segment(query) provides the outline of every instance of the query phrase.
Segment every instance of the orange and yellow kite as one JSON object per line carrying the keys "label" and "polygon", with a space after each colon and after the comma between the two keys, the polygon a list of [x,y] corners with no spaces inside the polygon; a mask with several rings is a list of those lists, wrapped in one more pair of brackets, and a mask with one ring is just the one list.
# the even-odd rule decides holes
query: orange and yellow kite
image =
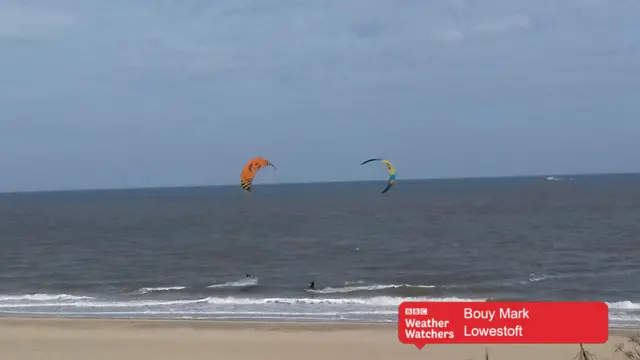
{"label": "orange and yellow kite", "polygon": [[250,160],[244,167],[241,173],[240,178],[241,187],[247,192],[251,192],[252,188],[252,183],[259,170],[267,166],[270,166],[277,170],[275,166],[271,162],[267,160],[262,157],[257,157]]}

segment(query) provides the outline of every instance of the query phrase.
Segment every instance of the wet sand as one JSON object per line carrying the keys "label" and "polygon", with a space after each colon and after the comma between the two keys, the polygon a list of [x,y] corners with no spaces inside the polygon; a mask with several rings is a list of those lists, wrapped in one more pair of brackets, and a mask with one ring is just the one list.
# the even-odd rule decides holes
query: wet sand
{"label": "wet sand", "polygon": [[[15,360],[45,359],[50,360],[162,360],[223,359],[236,360],[284,360],[399,359],[431,359],[454,360],[484,359],[484,352],[487,347],[491,360],[572,360],[578,354],[579,345],[429,345],[420,350],[413,346],[401,344],[398,339],[396,325],[311,323],[295,323],[156,320],[28,319],[0,318],[0,360]],[[607,344],[585,345],[586,349],[595,355],[600,360],[625,358],[620,353],[614,354],[616,344],[626,342],[626,336],[637,334],[640,330],[612,330]]]}

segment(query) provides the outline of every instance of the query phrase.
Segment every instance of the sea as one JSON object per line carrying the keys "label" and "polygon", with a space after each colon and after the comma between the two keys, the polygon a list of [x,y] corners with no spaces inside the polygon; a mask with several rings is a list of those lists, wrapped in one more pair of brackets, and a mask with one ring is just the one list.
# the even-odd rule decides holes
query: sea
{"label": "sea", "polygon": [[592,176],[534,177],[438,180],[399,180],[387,194],[380,194],[386,182],[367,182],[269,185],[256,182],[250,195],[237,186],[14,193],[0,194],[0,317],[125,318],[372,322],[395,322],[399,303],[412,300],[453,301],[541,300],[546,301],[605,301],[609,306],[610,327],[640,327],[640,175],[596,175]]}

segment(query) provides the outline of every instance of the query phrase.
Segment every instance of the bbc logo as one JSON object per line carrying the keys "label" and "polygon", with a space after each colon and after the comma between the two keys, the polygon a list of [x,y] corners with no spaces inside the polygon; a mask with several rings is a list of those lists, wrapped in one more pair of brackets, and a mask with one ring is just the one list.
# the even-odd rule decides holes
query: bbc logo
{"label": "bbc logo", "polygon": [[405,315],[428,315],[428,309],[426,308],[405,308]]}

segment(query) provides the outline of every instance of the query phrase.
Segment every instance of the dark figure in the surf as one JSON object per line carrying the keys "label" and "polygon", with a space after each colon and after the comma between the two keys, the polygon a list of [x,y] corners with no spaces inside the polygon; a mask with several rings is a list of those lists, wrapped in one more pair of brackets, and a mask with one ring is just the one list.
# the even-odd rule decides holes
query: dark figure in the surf
{"label": "dark figure in the surf", "polygon": [[315,282],[311,281],[313,282],[310,282],[310,284],[309,289],[314,290],[315,290]]}
{"label": "dark figure in the surf", "polygon": [[251,278],[251,275],[247,273],[246,272],[246,276],[247,278]]}

